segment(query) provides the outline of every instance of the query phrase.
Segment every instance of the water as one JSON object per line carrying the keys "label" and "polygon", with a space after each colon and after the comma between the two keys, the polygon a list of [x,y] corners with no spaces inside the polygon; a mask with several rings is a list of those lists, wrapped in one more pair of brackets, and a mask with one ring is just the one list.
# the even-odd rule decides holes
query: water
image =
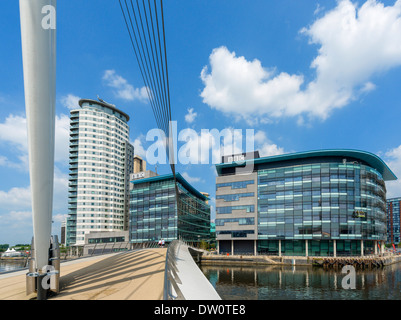
{"label": "water", "polygon": [[19,270],[24,268],[25,262],[25,260],[0,260],[0,273],[4,272],[15,271]]}
{"label": "water", "polygon": [[270,266],[260,267],[256,266],[244,267],[220,266],[201,266],[202,271],[212,284],[223,300],[401,300],[401,263],[388,266],[383,269],[356,271],[355,289],[343,289],[342,282],[346,275],[334,270],[326,271],[321,268],[315,267]]}

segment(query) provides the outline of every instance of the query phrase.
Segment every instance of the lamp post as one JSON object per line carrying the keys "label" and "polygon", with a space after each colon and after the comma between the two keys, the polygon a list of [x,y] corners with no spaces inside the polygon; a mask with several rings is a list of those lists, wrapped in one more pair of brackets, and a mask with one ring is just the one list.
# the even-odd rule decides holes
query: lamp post
{"label": "lamp post", "polygon": [[28,138],[30,179],[32,200],[34,247],[34,267],[38,275],[37,280],[38,299],[44,299],[46,294],[45,290],[41,284],[44,276],[42,269],[49,265],[49,255],[51,235],[53,197],[54,161],[55,119],[56,51],[56,0],[20,0],[20,15],[25,98]]}

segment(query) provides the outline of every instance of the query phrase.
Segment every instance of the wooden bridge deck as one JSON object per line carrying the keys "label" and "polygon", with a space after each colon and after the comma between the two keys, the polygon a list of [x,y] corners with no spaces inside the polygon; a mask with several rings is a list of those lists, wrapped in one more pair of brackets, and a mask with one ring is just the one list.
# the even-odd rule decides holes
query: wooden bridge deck
{"label": "wooden bridge deck", "polygon": [[[50,297],[49,300],[161,300],[163,296],[165,262],[167,249],[156,249],[146,249],[123,253],[81,259],[73,261],[67,262],[61,264],[60,279],[60,293],[54,297]],[[25,296],[26,284],[25,272],[0,275],[0,300],[28,300],[36,297],[36,295]]]}

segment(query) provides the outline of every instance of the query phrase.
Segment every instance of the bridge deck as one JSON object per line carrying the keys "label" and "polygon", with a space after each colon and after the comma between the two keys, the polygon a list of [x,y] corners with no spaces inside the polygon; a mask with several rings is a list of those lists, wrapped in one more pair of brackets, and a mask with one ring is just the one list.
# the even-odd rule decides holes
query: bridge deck
{"label": "bridge deck", "polygon": [[[48,300],[161,300],[163,296],[165,261],[167,249],[146,249],[124,253],[101,256],[67,262],[61,264],[60,279],[60,293]],[[32,296],[26,296],[25,292],[26,286],[25,271],[7,275],[0,276],[0,300],[26,300],[32,298]]]}

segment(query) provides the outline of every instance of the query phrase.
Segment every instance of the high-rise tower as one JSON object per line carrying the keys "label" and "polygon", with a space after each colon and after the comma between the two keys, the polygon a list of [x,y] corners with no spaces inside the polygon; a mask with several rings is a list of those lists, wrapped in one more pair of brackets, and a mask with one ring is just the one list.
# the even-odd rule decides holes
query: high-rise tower
{"label": "high-rise tower", "polygon": [[69,155],[70,161],[69,186],[69,215],[67,225],[67,245],[84,245],[85,234],[96,231],[115,231],[128,230],[129,200],[129,175],[133,172],[134,148],[129,142],[129,116],[112,105],[101,100],[97,101],[86,99],[79,100],[80,109],[71,110],[70,125],[70,151]]}

